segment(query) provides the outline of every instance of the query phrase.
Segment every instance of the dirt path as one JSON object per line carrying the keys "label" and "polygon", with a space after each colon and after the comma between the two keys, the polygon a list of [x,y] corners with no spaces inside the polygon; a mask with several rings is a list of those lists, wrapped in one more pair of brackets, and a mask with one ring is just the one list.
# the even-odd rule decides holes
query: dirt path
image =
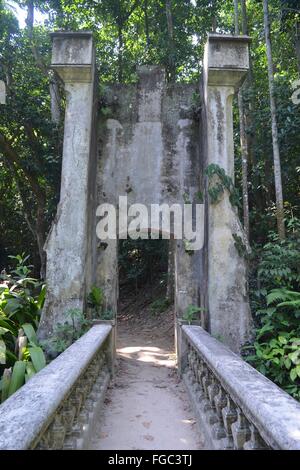
{"label": "dirt path", "polygon": [[99,428],[91,445],[92,449],[107,450],[141,450],[145,449],[158,450],[172,449],[177,450],[197,449],[202,448],[202,440],[197,431],[197,426],[183,384],[178,381],[174,363],[175,356],[170,335],[166,336],[166,332],[164,328],[136,325],[120,321],[118,325],[118,367],[114,386],[109,391]]}

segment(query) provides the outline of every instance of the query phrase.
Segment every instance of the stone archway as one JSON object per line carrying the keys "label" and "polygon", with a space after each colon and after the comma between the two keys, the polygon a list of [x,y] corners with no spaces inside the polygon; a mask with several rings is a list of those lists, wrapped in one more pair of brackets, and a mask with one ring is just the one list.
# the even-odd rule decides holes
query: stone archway
{"label": "stone archway", "polygon": [[76,307],[84,310],[86,295],[92,285],[102,286],[113,304],[116,297],[116,269],[117,249],[116,240],[110,240],[105,250],[96,236],[96,207],[105,201],[116,206],[119,195],[127,195],[129,204],[141,203],[146,205],[184,203],[186,198],[194,205],[200,197],[205,205],[205,245],[191,256],[185,249],[182,240],[176,244],[176,281],[178,286],[175,303],[178,317],[189,303],[193,303],[205,308],[207,313],[204,326],[238,352],[242,343],[249,338],[251,320],[247,294],[246,260],[236,246],[237,239],[246,247],[247,241],[235,210],[230,203],[229,194],[224,190],[217,205],[211,202],[208,192],[208,182],[204,174],[208,165],[214,164],[224,169],[228,176],[233,177],[233,161],[232,96],[239,86],[249,67],[248,47],[249,37],[209,34],[205,55],[203,76],[200,84],[166,84],[163,68],[156,66],[138,67],[138,83],[131,85],[107,85],[103,92],[99,110],[95,89],[95,63],[92,34],[88,32],[53,33],[53,48],[52,65],[64,81],[67,94],[61,196],[57,216],[46,243],[48,292],[39,332],[40,336],[45,336],[51,332],[54,323],[62,320],[66,309]]}

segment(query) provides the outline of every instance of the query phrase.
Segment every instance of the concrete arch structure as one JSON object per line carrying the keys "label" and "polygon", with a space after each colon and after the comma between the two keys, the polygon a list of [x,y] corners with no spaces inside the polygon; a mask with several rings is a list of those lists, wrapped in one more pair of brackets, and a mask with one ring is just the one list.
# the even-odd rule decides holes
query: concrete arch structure
{"label": "concrete arch structure", "polygon": [[175,303],[176,313],[179,318],[190,303],[206,309],[202,319],[203,326],[237,352],[250,335],[251,319],[247,294],[247,268],[245,259],[236,246],[237,239],[246,247],[247,241],[237,215],[229,200],[229,194],[225,191],[216,205],[211,202],[208,193],[208,181],[204,171],[208,165],[215,164],[224,169],[227,175],[233,178],[234,168],[232,110],[232,98],[249,68],[249,37],[209,35],[205,55],[203,76],[198,84],[166,84],[164,69],[158,66],[142,66],[137,69],[138,81],[132,85],[109,85],[104,87],[99,105],[95,75],[95,61],[92,34],[88,32],[53,33],[53,47],[52,66],[64,81],[67,94],[64,141],[61,197],[57,214],[46,244],[48,293],[39,331],[40,338],[50,335],[55,323],[63,320],[65,310],[75,307],[85,311],[87,294],[93,284],[103,288],[109,305],[116,311],[118,286],[117,271],[117,240],[109,240],[105,247],[96,236],[96,209],[100,203],[109,203],[118,206],[118,197],[127,195],[129,204],[140,203],[149,208],[151,204],[183,204],[187,198],[193,206],[202,201],[206,207],[202,222],[205,228],[204,247],[190,254],[186,249],[183,240],[176,240],[175,255]]}

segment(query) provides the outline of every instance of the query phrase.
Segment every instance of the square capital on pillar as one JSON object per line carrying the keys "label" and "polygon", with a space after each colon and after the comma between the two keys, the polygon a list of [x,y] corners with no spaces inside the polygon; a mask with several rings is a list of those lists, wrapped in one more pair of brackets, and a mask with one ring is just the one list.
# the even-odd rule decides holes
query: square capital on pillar
{"label": "square capital on pillar", "polygon": [[52,59],[51,66],[61,77],[66,82],[91,82],[94,68],[94,57],[93,36],[91,31],[80,31],[78,32],[55,32],[51,34],[52,42]]}
{"label": "square capital on pillar", "polygon": [[251,41],[250,37],[246,36],[240,36],[217,34],[209,34],[205,48],[204,67],[207,78],[207,84],[209,85],[238,87],[245,76],[249,69],[249,44]]}

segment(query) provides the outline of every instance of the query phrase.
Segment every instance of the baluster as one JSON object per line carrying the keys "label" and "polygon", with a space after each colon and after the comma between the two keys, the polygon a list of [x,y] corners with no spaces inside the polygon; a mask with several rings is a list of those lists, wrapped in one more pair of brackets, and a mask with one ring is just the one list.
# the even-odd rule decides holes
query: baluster
{"label": "baluster", "polygon": [[250,424],[250,429],[251,435],[250,440],[246,441],[244,445],[244,450],[263,450],[268,449],[268,446],[262,438],[259,433],[255,426],[252,424]]}
{"label": "baluster", "polygon": [[66,402],[64,404],[61,411],[66,431],[66,434],[69,434],[71,432],[76,413],[76,407],[75,407],[73,402],[72,402],[69,397]]}
{"label": "baluster", "polygon": [[50,435],[48,432],[48,428],[43,434],[40,439],[36,446],[33,448],[36,450],[49,450],[50,448]]}
{"label": "baluster", "polygon": [[233,437],[234,447],[235,450],[242,450],[246,441],[250,438],[251,435],[249,422],[245,416],[240,408],[237,408],[237,412],[238,418],[236,422],[232,424],[231,428]]}
{"label": "baluster", "polygon": [[207,416],[208,422],[211,425],[215,425],[218,421],[218,416],[217,416],[215,404],[214,399],[217,394],[218,394],[219,390],[219,385],[214,375],[210,370],[209,373],[211,382],[207,387],[208,396],[209,402],[211,407]]}
{"label": "baluster", "polygon": [[228,442],[228,448],[233,448],[232,426],[236,421],[237,419],[237,414],[236,407],[234,403],[231,399],[229,395],[226,396],[227,402],[226,407],[222,409],[222,414],[224,427]]}
{"label": "baluster", "polygon": [[209,370],[206,364],[207,363],[204,363],[203,368],[203,374],[201,378],[202,379],[203,395],[203,400],[202,407],[204,412],[210,411],[211,409],[211,405],[209,399],[208,391],[208,387],[211,383],[211,378]]}
{"label": "baluster", "polygon": [[70,398],[69,398],[71,405],[75,407],[75,418],[77,418],[83,405],[83,396],[79,391],[75,385],[75,388],[73,392],[71,394]]}
{"label": "baluster", "polygon": [[54,419],[43,435],[39,443],[39,449],[58,450],[62,449],[63,447],[66,431],[64,426],[62,422],[62,417],[59,412],[55,415]]}
{"label": "baluster", "polygon": [[221,385],[220,383],[219,385],[219,390],[217,395],[215,395],[214,400],[215,407],[217,418],[218,416],[218,422],[214,425],[213,432],[216,439],[221,439],[226,437],[226,432],[224,427],[222,411],[226,406],[227,402],[227,399],[226,394],[224,390]]}
{"label": "baluster", "polygon": [[204,361],[200,358],[199,357],[199,361],[197,373],[197,382],[198,386],[197,393],[197,399],[199,402],[203,399],[204,395],[204,392],[202,382],[202,377],[204,373]]}
{"label": "baluster", "polygon": [[195,377],[193,372],[194,356],[194,352],[192,348],[190,347],[189,346],[188,359],[188,366],[187,377],[189,381],[193,384],[195,380]]}
{"label": "baluster", "polygon": [[195,394],[198,393],[199,389],[198,375],[198,371],[200,366],[200,359],[198,355],[196,353],[195,356],[193,364],[193,383],[192,388]]}

